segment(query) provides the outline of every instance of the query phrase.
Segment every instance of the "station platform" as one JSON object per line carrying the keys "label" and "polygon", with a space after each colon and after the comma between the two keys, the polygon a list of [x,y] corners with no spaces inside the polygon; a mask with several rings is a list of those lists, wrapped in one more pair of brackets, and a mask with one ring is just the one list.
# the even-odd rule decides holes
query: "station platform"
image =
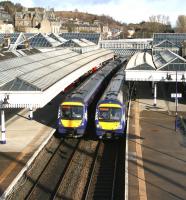
{"label": "station platform", "polygon": [[[131,102],[131,107],[128,137],[128,200],[158,200],[186,200],[186,136],[179,127],[175,132],[175,104],[169,100],[169,95],[162,85],[159,85],[159,92],[157,102],[157,107],[153,107],[153,98],[151,92],[151,88],[146,83],[137,83],[137,98]],[[186,110],[186,103],[182,102],[179,108],[179,114],[185,116]]]}
{"label": "station platform", "polygon": [[29,116],[29,111],[25,109],[23,110],[18,110],[17,114],[14,113],[14,116],[9,117],[10,110],[6,113],[5,109],[5,118],[7,115],[10,119],[6,120],[6,144],[0,144],[0,199],[5,199],[6,195],[11,191],[13,185],[19,178],[24,171],[29,167],[29,163],[35,158],[42,148],[52,136],[56,129],[56,125],[57,113],[58,106],[63,97],[59,95],[56,99],[41,109],[37,109],[34,113],[34,119],[29,121],[28,114]]}

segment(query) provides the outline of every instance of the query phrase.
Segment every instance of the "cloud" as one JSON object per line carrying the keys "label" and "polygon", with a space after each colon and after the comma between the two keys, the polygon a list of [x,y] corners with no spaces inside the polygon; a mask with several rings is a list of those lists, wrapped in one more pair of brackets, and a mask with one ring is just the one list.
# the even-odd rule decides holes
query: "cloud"
{"label": "cloud", "polygon": [[15,0],[12,2],[17,3],[19,3],[23,6],[28,7],[32,7],[36,5],[34,2],[34,0]]}

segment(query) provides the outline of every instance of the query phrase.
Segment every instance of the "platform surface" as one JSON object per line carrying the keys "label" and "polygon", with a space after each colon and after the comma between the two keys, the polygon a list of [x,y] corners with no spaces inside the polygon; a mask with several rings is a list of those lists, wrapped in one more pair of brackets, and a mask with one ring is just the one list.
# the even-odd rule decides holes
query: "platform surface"
{"label": "platform surface", "polygon": [[[14,110],[6,112],[5,109],[5,118],[9,118],[6,121],[6,144],[0,144],[0,197],[15,178],[33,155],[44,142],[52,136],[56,129],[57,120],[57,111],[59,103],[64,98],[61,94],[57,98],[43,108],[41,109],[37,109],[34,113],[34,119],[29,121],[28,117],[29,113],[28,110]],[[11,112],[15,112],[13,116]]]}
{"label": "platform surface", "polygon": [[[128,163],[129,167],[128,171],[129,181],[128,189],[129,187],[128,200],[177,200],[182,200],[186,199],[186,136],[179,128],[175,132],[175,114],[174,116],[175,105],[168,97],[167,91],[163,85],[159,85],[157,104],[156,109],[153,105],[153,99],[149,85],[144,83],[137,83],[137,91],[138,91],[136,100],[132,101],[131,107],[128,146],[129,144]],[[179,114],[185,115],[186,109],[186,103],[181,103],[179,109]]]}

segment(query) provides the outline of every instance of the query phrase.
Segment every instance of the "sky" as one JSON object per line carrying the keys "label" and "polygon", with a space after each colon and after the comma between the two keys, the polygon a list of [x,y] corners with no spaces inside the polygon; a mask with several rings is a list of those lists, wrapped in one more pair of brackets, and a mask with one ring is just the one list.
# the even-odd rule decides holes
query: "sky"
{"label": "sky", "polygon": [[72,11],[78,8],[78,11],[96,14],[100,15],[104,14],[112,17],[118,21],[125,23],[138,23],[142,21],[148,21],[149,16],[156,15],[162,15],[169,16],[170,21],[173,27],[175,26],[178,15],[186,15],[186,0],[13,0],[12,2],[16,3],[20,3],[24,6],[29,7],[36,7],[38,6],[46,8],[54,8],[56,11],[61,10]]}

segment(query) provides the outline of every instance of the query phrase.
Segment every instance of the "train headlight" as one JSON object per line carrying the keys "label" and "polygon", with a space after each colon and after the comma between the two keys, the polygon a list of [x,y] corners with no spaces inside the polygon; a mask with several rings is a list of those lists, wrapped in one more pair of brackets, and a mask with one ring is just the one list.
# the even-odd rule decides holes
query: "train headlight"
{"label": "train headlight", "polygon": [[97,128],[102,128],[100,124],[98,122],[96,125]]}
{"label": "train headlight", "polygon": [[122,129],[122,125],[121,123],[118,127],[118,129]]}

